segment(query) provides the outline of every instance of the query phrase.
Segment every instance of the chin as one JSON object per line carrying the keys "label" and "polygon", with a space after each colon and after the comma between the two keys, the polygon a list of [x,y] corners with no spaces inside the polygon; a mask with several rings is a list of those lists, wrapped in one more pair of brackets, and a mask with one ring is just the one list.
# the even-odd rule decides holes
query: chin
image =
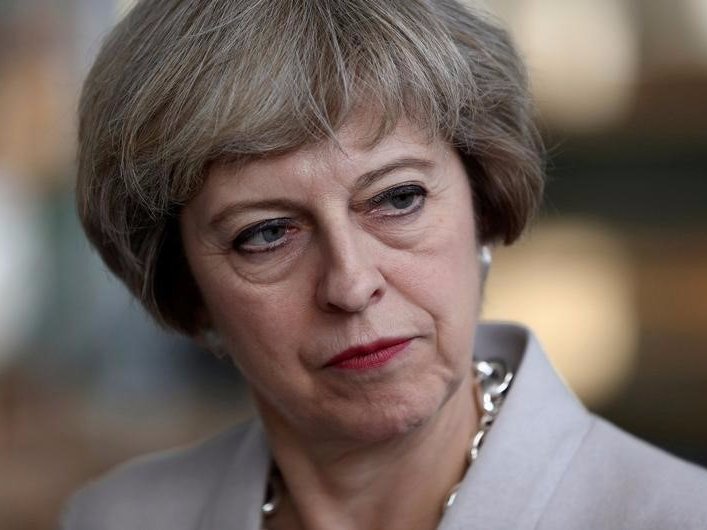
{"label": "chin", "polygon": [[454,385],[431,389],[425,392],[418,387],[410,391],[371,400],[364,399],[357,403],[349,403],[337,412],[332,412],[318,421],[327,425],[326,429],[330,436],[362,443],[380,443],[407,435],[422,428],[434,418],[449,400],[459,386],[458,382]]}

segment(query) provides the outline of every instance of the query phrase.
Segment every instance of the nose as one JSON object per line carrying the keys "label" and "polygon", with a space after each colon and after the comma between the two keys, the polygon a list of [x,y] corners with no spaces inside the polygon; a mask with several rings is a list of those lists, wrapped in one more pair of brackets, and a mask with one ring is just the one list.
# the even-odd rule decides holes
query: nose
{"label": "nose", "polygon": [[321,260],[321,270],[317,287],[317,302],[321,309],[327,312],[339,312],[356,313],[364,310],[383,296],[385,289],[385,279],[378,266],[375,248],[366,235],[353,228],[339,229],[328,235],[322,245]]}

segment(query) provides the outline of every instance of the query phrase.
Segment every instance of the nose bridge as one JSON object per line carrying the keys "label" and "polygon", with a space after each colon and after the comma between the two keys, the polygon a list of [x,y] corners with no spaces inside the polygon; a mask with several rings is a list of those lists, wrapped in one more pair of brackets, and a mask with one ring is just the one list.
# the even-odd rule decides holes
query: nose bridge
{"label": "nose bridge", "polygon": [[321,247],[321,272],[317,289],[317,295],[320,306],[327,311],[336,311],[357,312],[364,309],[383,294],[384,279],[376,261],[373,242],[370,235],[350,220],[340,220],[335,223],[322,235]]}

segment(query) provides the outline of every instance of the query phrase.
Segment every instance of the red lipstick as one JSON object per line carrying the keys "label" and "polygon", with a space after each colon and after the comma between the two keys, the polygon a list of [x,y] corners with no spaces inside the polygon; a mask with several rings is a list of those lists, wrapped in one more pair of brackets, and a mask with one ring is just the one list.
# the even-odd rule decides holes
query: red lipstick
{"label": "red lipstick", "polygon": [[380,367],[384,365],[407,347],[413,338],[393,338],[391,339],[382,339],[365,345],[349,348],[334,356],[325,364],[324,368],[331,367],[347,370],[363,370]]}

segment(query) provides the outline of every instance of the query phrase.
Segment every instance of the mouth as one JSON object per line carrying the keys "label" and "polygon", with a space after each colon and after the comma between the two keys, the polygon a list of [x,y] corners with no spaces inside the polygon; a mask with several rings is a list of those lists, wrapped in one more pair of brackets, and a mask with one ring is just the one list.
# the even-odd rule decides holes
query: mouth
{"label": "mouth", "polygon": [[391,338],[389,339],[382,339],[365,345],[349,348],[332,357],[324,366],[324,368],[335,368],[345,370],[365,370],[380,367],[386,364],[399,354],[403,352],[414,338]]}

